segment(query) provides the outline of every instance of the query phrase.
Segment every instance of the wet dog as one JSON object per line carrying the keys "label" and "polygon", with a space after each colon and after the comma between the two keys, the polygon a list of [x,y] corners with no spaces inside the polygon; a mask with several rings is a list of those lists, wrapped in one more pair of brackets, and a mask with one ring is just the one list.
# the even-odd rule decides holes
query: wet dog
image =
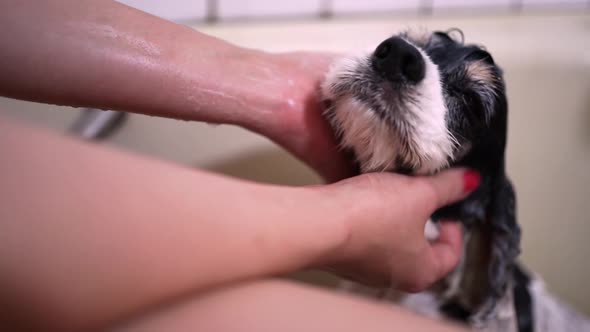
{"label": "wet dog", "polygon": [[[480,329],[499,331],[550,331],[541,326],[552,326],[540,317],[548,305],[553,312],[557,306],[569,317],[578,316],[546,293],[540,282],[517,263],[520,247],[521,231],[515,216],[516,202],[514,189],[505,171],[508,106],[502,70],[483,47],[464,43],[462,34],[458,29],[445,32],[407,31],[386,39],[371,52],[342,59],[334,63],[322,86],[322,94],[327,110],[326,115],[344,149],[352,155],[357,163],[359,172],[396,172],[411,175],[427,175],[452,166],[463,166],[478,170],[483,178],[480,187],[463,201],[436,211],[431,219],[434,224],[441,219],[458,220],[462,222],[465,236],[463,256],[460,265],[451,275],[427,292],[396,299],[405,305],[423,313],[462,321]],[[559,327],[551,331],[565,331],[563,325]]]}

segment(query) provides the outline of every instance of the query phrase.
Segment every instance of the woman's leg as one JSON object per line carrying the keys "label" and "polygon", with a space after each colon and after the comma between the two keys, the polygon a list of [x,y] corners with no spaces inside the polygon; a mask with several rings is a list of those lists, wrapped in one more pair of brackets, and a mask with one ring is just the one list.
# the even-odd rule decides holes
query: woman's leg
{"label": "woman's leg", "polygon": [[421,317],[396,306],[373,303],[346,295],[338,294],[286,281],[267,280],[246,283],[224,288],[199,295],[180,304],[174,304],[161,310],[139,317],[123,326],[112,330],[116,332],[187,331],[278,331],[284,332],[299,331],[369,331],[373,332],[384,331],[463,331],[461,327]]}

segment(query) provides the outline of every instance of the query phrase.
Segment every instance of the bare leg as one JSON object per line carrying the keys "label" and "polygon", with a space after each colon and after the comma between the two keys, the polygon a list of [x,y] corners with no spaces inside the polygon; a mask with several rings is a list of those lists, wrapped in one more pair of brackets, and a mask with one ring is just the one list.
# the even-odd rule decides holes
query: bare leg
{"label": "bare leg", "polygon": [[123,327],[117,328],[111,332],[190,331],[280,331],[284,332],[297,331],[369,331],[373,332],[384,331],[464,331],[460,327],[418,316],[392,304],[382,305],[355,298],[285,281],[268,280],[245,283],[221,289],[197,296],[182,303],[172,305],[159,311],[139,317]]}

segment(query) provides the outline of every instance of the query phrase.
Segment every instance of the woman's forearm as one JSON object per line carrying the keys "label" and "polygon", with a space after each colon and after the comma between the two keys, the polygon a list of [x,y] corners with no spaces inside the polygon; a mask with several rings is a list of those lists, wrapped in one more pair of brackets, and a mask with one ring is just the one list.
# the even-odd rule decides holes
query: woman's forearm
{"label": "woman's forearm", "polygon": [[260,127],[270,112],[288,105],[283,91],[287,80],[281,77],[280,64],[272,57],[262,52],[237,47],[189,28],[166,21],[113,1],[93,0],[86,1],[66,0],[30,1],[15,0],[0,2],[0,43],[1,47],[0,58],[0,95],[16,98],[56,104],[122,110],[183,119],[238,124],[253,128]]}
{"label": "woman's forearm", "polygon": [[319,198],[312,189],[265,186],[209,174],[78,142],[0,122],[0,149],[0,289],[10,290],[10,297],[2,295],[1,304],[24,316],[23,321],[37,322],[47,330],[86,330],[170,298],[231,281],[283,273],[318,263],[343,241],[344,231],[336,215],[343,215],[341,207]]}
{"label": "woman's forearm", "polygon": [[229,331],[284,332],[321,331],[355,332],[362,331],[378,332],[382,331],[443,332],[468,332],[464,327],[428,318],[406,310],[386,301],[382,303],[372,303],[363,299],[277,280],[266,280],[242,283],[203,294],[178,304],[172,305],[152,315],[141,317],[111,332],[205,331]]}
{"label": "woman's forearm", "polygon": [[19,99],[64,105],[120,110],[172,118],[238,125],[268,137],[305,162],[328,180],[333,181],[352,175],[349,163],[338,151],[331,131],[323,118],[318,96],[318,85],[333,59],[333,55],[313,53],[272,54],[236,46],[186,27],[166,21],[111,0],[50,0],[44,1],[22,0],[0,1],[0,95]]}

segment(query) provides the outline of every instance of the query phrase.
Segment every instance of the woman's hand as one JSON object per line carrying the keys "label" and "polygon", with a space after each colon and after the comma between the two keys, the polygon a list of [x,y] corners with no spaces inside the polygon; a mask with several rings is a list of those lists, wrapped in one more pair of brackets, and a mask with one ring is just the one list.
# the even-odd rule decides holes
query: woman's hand
{"label": "woman's hand", "polygon": [[451,222],[440,223],[440,237],[433,243],[428,242],[424,234],[425,223],[436,209],[464,198],[478,186],[480,180],[478,174],[471,171],[459,170],[449,170],[432,177],[410,177],[393,174],[367,174],[352,178],[327,186],[317,188],[328,197],[332,197],[348,216],[347,233],[344,242],[327,260],[331,270],[343,276],[374,286],[387,286],[406,291],[422,291],[452,271],[459,262],[462,249],[461,225]]}

